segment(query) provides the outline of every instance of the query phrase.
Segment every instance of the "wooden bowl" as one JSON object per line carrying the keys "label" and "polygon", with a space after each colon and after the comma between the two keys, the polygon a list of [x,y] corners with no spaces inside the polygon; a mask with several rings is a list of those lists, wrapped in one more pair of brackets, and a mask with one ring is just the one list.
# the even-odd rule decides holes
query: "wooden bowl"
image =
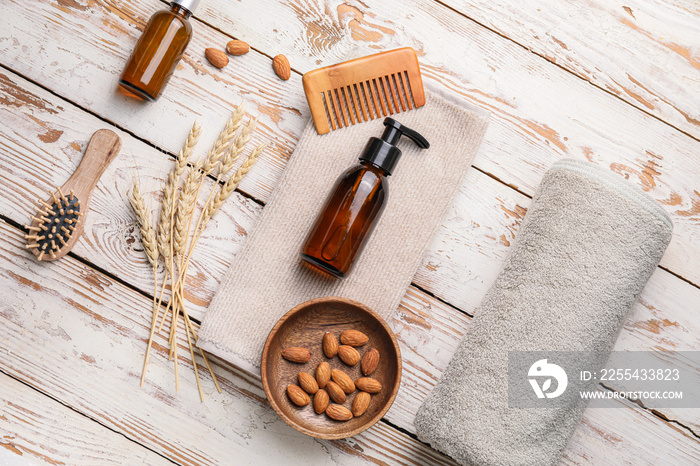
{"label": "wooden bowl", "polygon": [[[364,431],[381,419],[391,406],[399,389],[402,366],[399,347],[394,334],[383,319],[366,306],[348,299],[332,297],[327,297],[308,301],[295,307],[282,317],[270,332],[262,354],[261,375],[265,393],[273,408],[285,422],[297,430],[313,437],[328,439],[346,438]],[[382,390],[377,394],[372,395],[368,409],[364,414],[347,421],[336,421],[323,414],[316,414],[313,408],[313,401],[304,407],[298,407],[289,400],[286,391],[287,386],[291,384],[299,385],[298,374],[303,371],[315,376],[316,367],[323,361],[329,362],[331,369],[341,369],[354,380],[363,377],[359,363],[352,367],[345,364],[336,356],[330,359],[325,356],[322,349],[322,338],[326,332],[332,332],[338,339],[342,332],[349,329],[359,330],[369,336],[369,342],[357,349],[361,355],[375,347],[380,353],[380,364],[371,376],[382,383]],[[292,363],[282,358],[281,354],[284,349],[294,346],[308,348],[312,358],[305,364]],[[343,406],[351,409],[352,403],[358,391],[348,395]]]}

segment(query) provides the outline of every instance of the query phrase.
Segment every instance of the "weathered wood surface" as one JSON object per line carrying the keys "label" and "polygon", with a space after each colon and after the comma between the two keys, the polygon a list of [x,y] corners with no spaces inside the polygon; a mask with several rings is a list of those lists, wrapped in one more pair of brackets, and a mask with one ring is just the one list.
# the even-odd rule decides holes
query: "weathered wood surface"
{"label": "weathered wood surface", "polygon": [[[0,154],[0,181],[9,195],[3,198],[0,212],[17,222],[22,222],[26,212],[25,200],[53,184],[79,161],[80,152],[70,146],[104,123],[9,73],[4,82],[14,84],[2,94],[7,100],[10,94],[37,105],[22,111],[10,106],[11,111],[0,110],[0,115],[13,131],[0,133],[3,150]],[[104,176],[95,192],[95,208],[87,218],[93,234],[79,242],[74,252],[148,293],[151,289],[150,275],[134,232],[133,220],[125,199],[135,163],[145,186],[155,190],[167,168],[167,156],[122,132],[125,156],[116,160]],[[393,423],[413,433],[413,418],[421,401],[436,382],[456,347],[468,324],[467,316],[416,289],[411,289],[391,324],[401,342],[404,360],[404,383],[394,406],[386,417]],[[508,241],[496,236],[495,232],[514,232],[522,213],[508,217],[501,215],[504,210],[517,211],[517,204],[504,197],[514,191],[473,170],[466,185],[471,192],[461,193],[455,205],[468,205],[476,223],[469,232],[468,274],[473,277],[468,288],[462,288],[461,304],[471,313],[497,272]],[[635,314],[628,325],[631,340],[641,342],[636,348],[665,348],[688,349],[697,344],[698,329],[691,310],[682,306],[683,302],[698,302],[697,289],[661,270],[657,273],[668,279],[660,286],[648,285],[643,298],[649,307],[638,305],[640,316]],[[202,238],[199,263],[208,258],[208,267],[197,266],[191,285],[199,286],[194,314],[199,316],[213,293],[217,282],[238,249],[260,210],[258,205],[242,196],[237,196],[211,226],[210,233]],[[631,443],[623,455],[633,458],[634,434],[616,423],[614,411],[598,427],[603,433]],[[428,272],[443,261],[439,249],[434,249],[423,268]],[[572,445],[576,455],[587,454],[589,438],[584,436],[581,443]],[[63,131],[57,141],[46,143],[39,136]],[[162,370],[166,380],[172,380],[172,368],[168,365]],[[140,312],[145,324],[148,305],[134,311]],[[484,202],[484,193],[492,190],[495,197]],[[669,426],[659,420],[654,426],[664,430]],[[50,162],[46,162],[52,152],[59,155]],[[165,393],[172,393],[172,388],[165,383]],[[680,422],[696,422],[681,417]],[[668,295],[678,297],[670,301]]]}
{"label": "weathered wood surface", "polygon": [[180,365],[180,393],[174,391],[173,368],[167,361],[167,337],[157,337],[145,387],[139,390],[140,371],[151,322],[145,311],[152,306],[148,298],[69,256],[53,263],[38,263],[23,246],[22,232],[0,220],[0,287],[3,291],[3,301],[0,305],[0,329],[3,357],[0,361],[2,371],[171,460],[181,464],[327,464],[394,463],[419,465],[428,464],[454,464],[450,460],[382,422],[364,433],[347,440],[327,442],[308,437],[287,426],[267,404],[260,382],[214,359],[214,367],[224,393],[217,393],[205,367],[199,366],[207,401],[200,403],[183,331],[179,343]]}
{"label": "weathered wood surface", "polygon": [[[0,464],[9,465],[18,464],[18,460],[23,464],[118,465],[135,464],[164,465],[173,465],[170,461],[117,433],[99,426],[91,419],[70,409],[8,376],[0,372],[0,406],[2,407],[0,417]],[[7,351],[7,342],[0,340],[0,351]]]}
{"label": "weathered wood surface", "polygon": [[[419,51],[425,79],[493,113],[492,121],[474,166],[531,196],[548,165],[562,156],[585,157],[630,179],[666,206],[674,221],[676,233],[661,265],[700,285],[700,264],[690,259],[700,253],[700,244],[692,239],[692,232],[700,223],[700,198],[695,181],[700,177],[700,142],[603,92],[558,67],[431,0],[421,0],[397,23],[398,0],[340,3],[336,0],[324,2],[284,3],[269,0],[213,1],[204,4],[197,15],[229,34],[245,39],[268,57],[254,51],[236,59],[222,72],[207,64],[202,52],[205,47],[225,43],[230,38],[200,22],[195,22],[196,35],[180,67],[157,106],[144,107],[125,98],[115,96],[114,85],[144,20],[162,4],[152,0],[144,5],[129,1],[115,5],[96,2],[86,5],[79,0],[64,3],[12,2],[5,10],[10,26],[0,39],[0,62],[72,101],[173,153],[195,117],[215,129],[242,96],[263,116],[256,141],[272,140],[273,146],[255,174],[245,181],[241,189],[264,202],[279,176],[308,115],[298,73],[283,83],[272,74],[270,55],[287,53],[295,70],[302,72],[346,57],[410,44]],[[441,289],[462,286],[451,282],[461,275],[444,274],[432,292],[442,297]],[[76,31],[93,31],[93,35],[77,36],[73,47],[63,47],[61,39]],[[26,23],[51,25],[47,30],[25,27]],[[467,229],[471,221],[467,217],[460,226]],[[215,137],[216,129],[209,136],[209,141]]]}
{"label": "weathered wood surface", "polygon": [[697,2],[687,1],[678,2],[659,0],[581,0],[552,3],[534,1],[496,2],[485,0],[443,0],[443,2],[466,16],[633,105],[700,139],[700,59],[700,11]]}

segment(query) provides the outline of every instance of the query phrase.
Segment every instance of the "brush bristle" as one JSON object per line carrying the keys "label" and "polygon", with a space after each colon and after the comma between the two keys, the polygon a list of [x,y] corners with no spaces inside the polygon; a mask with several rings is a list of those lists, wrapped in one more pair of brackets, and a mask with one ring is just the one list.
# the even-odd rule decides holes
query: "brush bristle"
{"label": "brush bristle", "polygon": [[27,227],[30,233],[24,237],[29,241],[27,247],[38,251],[37,259],[41,261],[46,256],[54,259],[62,247],[66,245],[81,215],[79,202],[72,190],[67,196],[58,188],[56,192],[51,193],[52,204],[41,200],[36,208],[37,216],[30,217],[35,221],[34,225]]}

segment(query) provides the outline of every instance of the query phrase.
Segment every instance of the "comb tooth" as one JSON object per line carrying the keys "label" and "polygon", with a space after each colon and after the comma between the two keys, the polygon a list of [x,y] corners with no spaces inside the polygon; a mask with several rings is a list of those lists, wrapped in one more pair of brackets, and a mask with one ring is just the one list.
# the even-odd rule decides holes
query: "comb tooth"
{"label": "comb tooth", "polygon": [[54,250],[50,251],[50,256],[52,260],[55,260],[57,257],[54,251],[52,251]]}
{"label": "comb tooth", "polygon": [[333,90],[334,97],[335,97],[338,108],[340,108],[340,111],[343,118],[343,122],[346,127],[349,126],[348,119],[346,112],[345,106],[341,103],[342,99],[339,92],[337,88]]}
{"label": "comb tooth", "polygon": [[58,238],[59,240],[62,244],[64,246],[66,245],[66,241],[64,240],[63,236],[60,236],[59,234]]}
{"label": "comb tooth", "polygon": [[30,216],[30,218],[42,224],[45,222],[45,217],[39,218],[34,216]]}
{"label": "comb tooth", "polygon": [[360,123],[363,121],[361,110],[361,103],[357,97],[356,92],[356,85],[352,84],[347,86],[348,92],[350,96],[355,114],[357,122]]}
{"label": "comb tooth", "polygon": [[65,234],[70,235],[70,233],[68,229],[65,226],[61,226],[61,229]]}
{"label": "comb tooth", "polygon": [[58,248],[57,243],[56,245],[55,240],[51,240],[51,245],[52,249],[57,250]]}
{"label": "comb tooth", "polygon": [[407,97],[412,101],[415,108],[419,107],[418,106],[414,95],[412,86],[411,81],[409,78],[408,72],[409,71],[405,70],[404,73],[407,91]]}
{"label": "comb tooth", "polygon": [[374,119],[374,115],[372,111],[372,107],[370,98],[367,95],[365,88],[365,84],[363,82],[359,82],[359,89],[361,93],[360,100],[365,102],[365,108],[367,111],[368,116],[367,120]]}
{"label": "comb tooth", "polygon": [[41,230],[39,227],[29,226],[25,226],[28,230],[33,231],[37,231],[37,232]]}
{"label": "comb tooth", "polygon": [[25,239],[29,240],[30,239],[37,240],[38,236],[36,235],[24,235]]}
{"label": "comb tooth", "polygon": [[60,201],[59,200],[54,192],[52,192],[51,195],[56,205],[60,205]]}
{"label": "comb tooth", "polygon": [[[353,98],[355,101],[356,108],[358,112],[358,120],[362,121],[362,117],[366,122],[368,119],[367,114],[365,109],[364,104],[362,97],[359,92],[358,84],[353,84],[351,90],[355,91]],[[362,115],[359,114],[360,110],[362,111]]]}
{"label": "comb tooth", "polygon": [[378,78],[378,93],[384,104],[385,104],[388,115],[393,115],[393,110],[391,106],[390,95],[389,97],[388,91],[386,87],[386,81],[382,77]]}
{"label": "comb tooth", "polygon": [[339,95],[341,99],[343,105],[343,109],[346,110],[350,118],[351,124],[356,124],[355,115],[354,117],[353,110],[351,107],[351,103],[348,97],[345,86],[340,89]]}
{"label": "comb tooth", "polygon": [[25,245],[25,248],[30,249],[37,248],[39,246],[38,243],[32,243],[34,244],[29,244]]}
{"label": "comb tooth", "polygon": [[351,86],[346,86],[347,92],[348,97],[347,98],[348,105],[351,115],[354,116],[355,122],[358,123],[362,122],[362,118],[360,112],[359,105],[354,95],[353,90]]}
{"label": "comb tooth", "polygon": [[333,98],[333,92],[334,91],[331,90],[327,91],[328,99],[328,100],[333,110],[333,115],[335,116],[335,120],[338,128],[342,128],[343,127],[341,118],[340,117],[339,110]]}
{"label": "comb tooth", "polygon": [[398,110],[395,100],[392,101],[393,95],[391,91],[391,87],[388,81],[387,76],[382,77],[384,78],[380,78],[384,92],[387,102],[387,106],[391,115],[399,111]]}
{"label": "comb tooth", "polygon": [[[398,75],[399,82],[401,83],[401,89],[405,98],[407,105],[409,110],[413,108],[409,92],[407,89],[408,85],[406,79],[405,81],[404,76],[401,72]],[[406,73],[405,71],[402,73]]]}
{"label": "comb tooth", "polygon": [[376,95],[374,94],[374,90],[373,83],[367,80],[366,85],[366,91],[368,100],[371,104],[370,106],[374,114],[373,118],[380,118],[380,108],[378,103],[376,99]]}
{"label": "comb tooth", "polygon": [[397,97],[398,97],[401,108],[401,111],[406,111],[406,107],[403,98],[401,90],[399,88],[396,76],[397,75],[393,74],[391,76],[391,82],[393,85],[396,92]]}
{"label": "comb tooth", "polygon": [[39,254],[37,258],[39,260],[37,261],[42,261],[43,258],[45,254],[45,252],[43,249]]}
{"label": "comb tooth", "polygon": [[379,88],[377,84],[376,79],[373,78],[371,88],[374,100],[377,107],[377,115],[379,118],[379,109],[381,109],[382,116],[387,116],[387,113],[384,101],[382,99],[378,98],[378,94],[381,94]]}
{"label": "comb tooth", "polygon": [[327,99],[326,100],[326,95],[323,91],[321,94],[322,98],[322,101],[324,105],[324,109],[326,113],[327,120],[328,120],[332,130],[336,130],[336,126],[335,121],[332,115],[330,105]]}
{"label": "comb tooth", "polygon": [[44,226],[42,221],[42,224],[39,225],[40,230],[47,231],[48,229],[45,225]]}

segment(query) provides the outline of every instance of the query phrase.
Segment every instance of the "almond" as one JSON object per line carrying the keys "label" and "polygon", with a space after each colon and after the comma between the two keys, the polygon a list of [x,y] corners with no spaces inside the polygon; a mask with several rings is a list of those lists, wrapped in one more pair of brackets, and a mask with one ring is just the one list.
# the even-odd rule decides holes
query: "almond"
{"label": "almond", "polygon": [[338,351],[338,355],[343,362],[349,366],[353,366],[360,362],[360,357],[359,353],[356,349],[351,346],[347,345],[340,345]]}
{"label": "almond", "polygon": [[353,418],[352,412],[343,406],[336,404],[332,404],[327,407],[325,413],[331,418],[338,421],[347,421]]}
{"label": "almond", "polygon": [[313,406],[316,413],[319,414],[324,413],[329,404],[329,393],[325,390],[321,389],[314,395]]}
{"label": "almond", "polygon": [[378,393],[382,387],[380,382],[375,379],[367,377],[363,377],[356,380],[355,384],[359,390],[374,394]]}
{"label": "almond", "polygon": [[372,396],[368,392],[360,391],[355,397],[352,404],[352,412],[353,416],[358,417],[365,413],[369,405]]}
{"label": "almond", "polygon": [[363,374],[367,376],[372,374],[376,369],[378,365],[380,357],[378,350],[374,349],[371,349],[364,354],[361,361],[361,369]]}
{"label": "almond", "polygon": [[291,74],[291,67],[288,60],[286,56],[280,54],[275,56],[272,63],[273,68],[275,72],[281,79],[286,81],[290,78]]}
{"label": "almond", "polygon": [[369,339],[365,334],[359,331],[355,330],[346,330],[341,334],[340,338],[340,342],[345,345],[356,347],[361,346],[367,343]]}
{"label": "almond", "polygon": [[224,68],[228,64],[229,60],[226,54],[222,51],[217,49],[211,48],[205,48],[205,56],[210,63],[214,66],[218,68]]}
{"label": "almond", "polygon": [[326,362],[321,362],[317,368],[316,373],[316,380],[319,388],[324,388],[330,379],[331,370],[330,365]]}
{"label": "almond", "polygon": [[286,349],[282,353],[282,357],[287,360],[291,362],[298,363],[307,363],[311,356],[309,350],[305,348],[297,347],[291,347]]}
{"label": "almond", "polygon": [[329,381],[326,386],[326,390],[333,401],[337,403],[344,403],[346,400],[346,394],[339,385],[332,381]]}
{"label": "almond", "polygon": [[334,368],[331,372],[331,377],[334,382],[342,389],[345,394],[349,394],[355,391],[355,385],[350,377],[342,371]]}
{"label": "almond", "polygon": [[298,406],[305,406],[310,403],[310,398],[308,394],[297,385],[289,385],[287,388],[287,393],[291,401]]}
{"label": "almond", "polygon": [[322,343],[324,355],[329,358],[333,358],[338,352],[339,345],[336,337],[332,333],[328,332],[324,334]]}
{"label": "almond", "polygon": [[319,389],[319,387],[314,377],[309,374],[301,371],[298,375],[299,384],[304,391],[311,395],[315,394]]}
{"label": "almond", "polygon": [[250,49],[249,44],[241,40],[232,40],[227,43],[226,49],[228,53],[232,55],[237,56],[243,55],[248,53]]}

